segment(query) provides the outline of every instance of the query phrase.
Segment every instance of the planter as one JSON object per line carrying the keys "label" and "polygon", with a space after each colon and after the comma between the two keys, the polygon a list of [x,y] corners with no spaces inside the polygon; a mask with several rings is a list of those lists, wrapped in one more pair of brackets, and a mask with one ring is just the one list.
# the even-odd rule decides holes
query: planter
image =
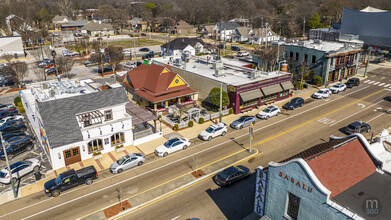
{"label": "planter", "polygon": [[125,150],[125,148],[123,147],[119,147],[121,148],[115,148],[115,150],[117,153]]}
{"label": "planter", "polygon": [[100,155],[96,155],[94,156],[93,154],[93,158],[94,160],[102,158],[102,154],[98,154]]}

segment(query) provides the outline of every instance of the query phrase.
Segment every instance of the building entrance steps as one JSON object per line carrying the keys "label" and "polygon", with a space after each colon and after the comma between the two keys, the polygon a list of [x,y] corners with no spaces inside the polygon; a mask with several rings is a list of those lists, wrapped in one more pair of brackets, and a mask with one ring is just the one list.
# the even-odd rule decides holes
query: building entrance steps
{"label": "building entrance steps", "polygon": [[[203,166],[199,166],[198,170],[202,170],[205,175],[203,175],[197,178],[192,174],[196,171],[193,170],[178,176],[170,180],[156,186],[154,186],[144,191],[131,196],[132,197],[123,200],[128,201],[132,208],[126,210],[120,213],[116,216],[114,218],[134,211],[155,201],[157,201],[182,189],[184,189],[191,185],[204,180],[208,178],[212,178],[213,176],[227,167],[239,164],[256,156],[261,153],[257,149],[253,149],[252,153],[248,152],[246,148],[240,151],[211,163]],[[104,207],[103,209],[90,214],[79,219],[95,219],[104,219],[105,215],[104,211],[105,209]]]}

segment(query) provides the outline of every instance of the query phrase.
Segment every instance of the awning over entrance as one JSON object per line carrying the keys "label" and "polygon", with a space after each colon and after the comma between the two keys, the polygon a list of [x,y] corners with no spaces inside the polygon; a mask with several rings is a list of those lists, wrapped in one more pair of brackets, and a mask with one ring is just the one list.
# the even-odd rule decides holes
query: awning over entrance
{"label": "awning over entrance", "polygon": [[258,89],[254,89],[256,90],[246,91],[248,92],[243,92],[239,94],[241,98],[244,102],[258,98],[263,96],[260,90]]}
{"label": "awning over entrance", "polygon": [[285,91],[286,90],[293,89],[294,87],[291,81],[288,81],[281,83],[281,85]]}
{"label": "awning over entrance", "polygon": [[132,124],[134,125],[149,121],[158,119],[157,118],[157,117],[150,112],[138,106],[134,103],[132,102],[128,102],[126,105],[126,111],[128,114],[132,116]]}
{"label": "awning over entrance", "polygon": [[265,96],[266,96],[277,93],[283,91],[280,85],[281,84],[278,84],[274,85],[262,88],[262,90]]}

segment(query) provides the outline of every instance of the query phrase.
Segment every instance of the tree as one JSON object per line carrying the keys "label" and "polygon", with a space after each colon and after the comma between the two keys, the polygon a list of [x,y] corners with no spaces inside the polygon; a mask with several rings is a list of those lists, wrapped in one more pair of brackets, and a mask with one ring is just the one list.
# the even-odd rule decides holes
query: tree
{"label": "tree", "polygon": [[262,61],[262,67],[261,67],[263,71],[272,71],[276,70],[277,65],[278,53],[281,54],[284,49],[281,45],[279,49],[277,46],[272,46],[268,47],[261,49],[258,47],[255,48],[254,53],[258,55]]}
{"label": "tree", "polygon": [[12,70],[11,76],[13,80],[17,85],[18,83],[19,88],[21,88],[22,82],[24,78],[26,75],[28,68],[27,64],[25,62],[17,61],[16,62],[10,63],[10,66],[13,71]]}
{"label": "tree", "polygon": [[318,13],[313,13],[315,14],[312,14],[308,22],[307,27],[310,29],[322,28],[324,27],[322,23],[320,23],[320,17]]}
{"label": "tree", "polygon": [[112,67],[113,71],[115,71],[116,67],[120,62],[124,60],[124,55],[121,47],[116,47],[109,45],[109,47],[107,49],[106,54],[109,60],[109,62]]}
{"label": "tree", "polygon": [[304,77],[310,76],[309,75],[311,71],[311,68],[306,63],[302,62],[298,67],[297,65],[297,76],[299,77],[300,81],[300,88],[303,84]]}
{"label": "tree", "polygon": [[323,80],[322,77],[318,76],[319,75],[314,75],[313,78],[313,84],[316,85],[322,85],[323,84]]}
{"label": "tree", "polygon": [[[212,89],[209,94],[208,97],[212,104],[214,104],[216,106],[220,106],[220,88],[216,87]],[[223,90],[222,93],[222,104],[223,108],[227,107],[228,106],[230,102],[229,99],[228,94],[227,92]]]}
{"label": "tree", "polygon": [[47,79],[47,74],[46,74],[44,69],[37,66],[33,64],[32,67],[31,69],[30,67],[31,71],[35,74],[33,75],[36,75],[38,79],[38,81],[46,81]]}
{"label": "tree", "polygon": [[56,62],[57,68],[61,70],[69,79],[70,76],[70,71],[71,71],[74,64],[74,62],[72,58],[63,56],[58,56],[60,57],[56,58]]}
{"label": "tree", "polygon": [[105,62],[105,54],[101,52],[99,44],[99,42],[95,41],[92,42],[92,47],[95,51],[95,53],[90,55],[90,60],[98,63],[99,66],[102,71],[102,77],[104,76],[103,71],[103,65]]}
{"label": "tree", "polygon": [[86,38],[81,38],[77,40],[75,40],[75,47],[74,47],[78,53],[79,53],[82,57],[85,51],[88,47],[89,46],[88,39],[89,41],[88,37]]}

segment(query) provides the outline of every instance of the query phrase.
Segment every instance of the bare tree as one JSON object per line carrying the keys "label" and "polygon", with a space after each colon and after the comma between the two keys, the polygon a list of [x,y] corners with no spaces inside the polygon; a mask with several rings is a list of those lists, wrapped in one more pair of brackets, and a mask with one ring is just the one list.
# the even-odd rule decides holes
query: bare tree
{"label": "bare tree", "polygon": [[296,69],[297,69],[296,73],[300,80],[300,89],[303,85],[303,82],[305,77],[308,77],[311,71],[311,69],[309,65],[308,65],[304,62],[303,62],[299,65],[298,65]]}
{"label": "bare tree", "polygon": [[17,85],[18,83],[19,88],[21,88],[22,82],[24,78],[26,75],[28,68],[27,64],[24,62],[17,61],[17,62],[10,63],[10,66],[13,71],[11,76],[13,80]]}
{"label": "bare tree", "polygon": [[38,79],[38,81],[46,81],[47,79],[47,74],[46,74],[44,69],[42,68],[37,67],[39,66],[32,65],[31,69],[30,67],[31,71],[35,74],[33,75],[36,75]]}
{"label": "bare tree", "polygon": [[70,76],[70,71],[71,71],[74,64],[74,62],[72,58],[63,56],[58,56],[60,57],[56,58],[56,62],[57,68],[63,72],[69,79]]}
{"label": "bare tree", "polygon": [[277,68],[276,67],[278,56],[278,50],[277,46],[270,46],[272,47],[268,47],[261,49],[258,47],[255,48],[254,53],[258,55],[262,61],[262,70],[267,71],[273,71]]}
{"label": "bare tree", "polygon": [[11,54],[4,54],[4,56],[3,54],[1,58],[8,62],[9,64],[12,60],[13,58],[14,60],[14,56]]}
{"label": "bare tree", "polygon": [[40,49],[34,49],[30,51],[29,50],[30,55],[36,60],[39,61],[37,60],[41,60],[41,54],[39,50]]}
{"label": "bare tree", "polygon": [[116,67],[120,62],[124,60],[124,55],[122,51],[122,48],[118,47],[116,47],[109,45],[109,46],[106,53],[108,58],[109,58],[109,62],[112,67],[113,71],[115,71]]}

